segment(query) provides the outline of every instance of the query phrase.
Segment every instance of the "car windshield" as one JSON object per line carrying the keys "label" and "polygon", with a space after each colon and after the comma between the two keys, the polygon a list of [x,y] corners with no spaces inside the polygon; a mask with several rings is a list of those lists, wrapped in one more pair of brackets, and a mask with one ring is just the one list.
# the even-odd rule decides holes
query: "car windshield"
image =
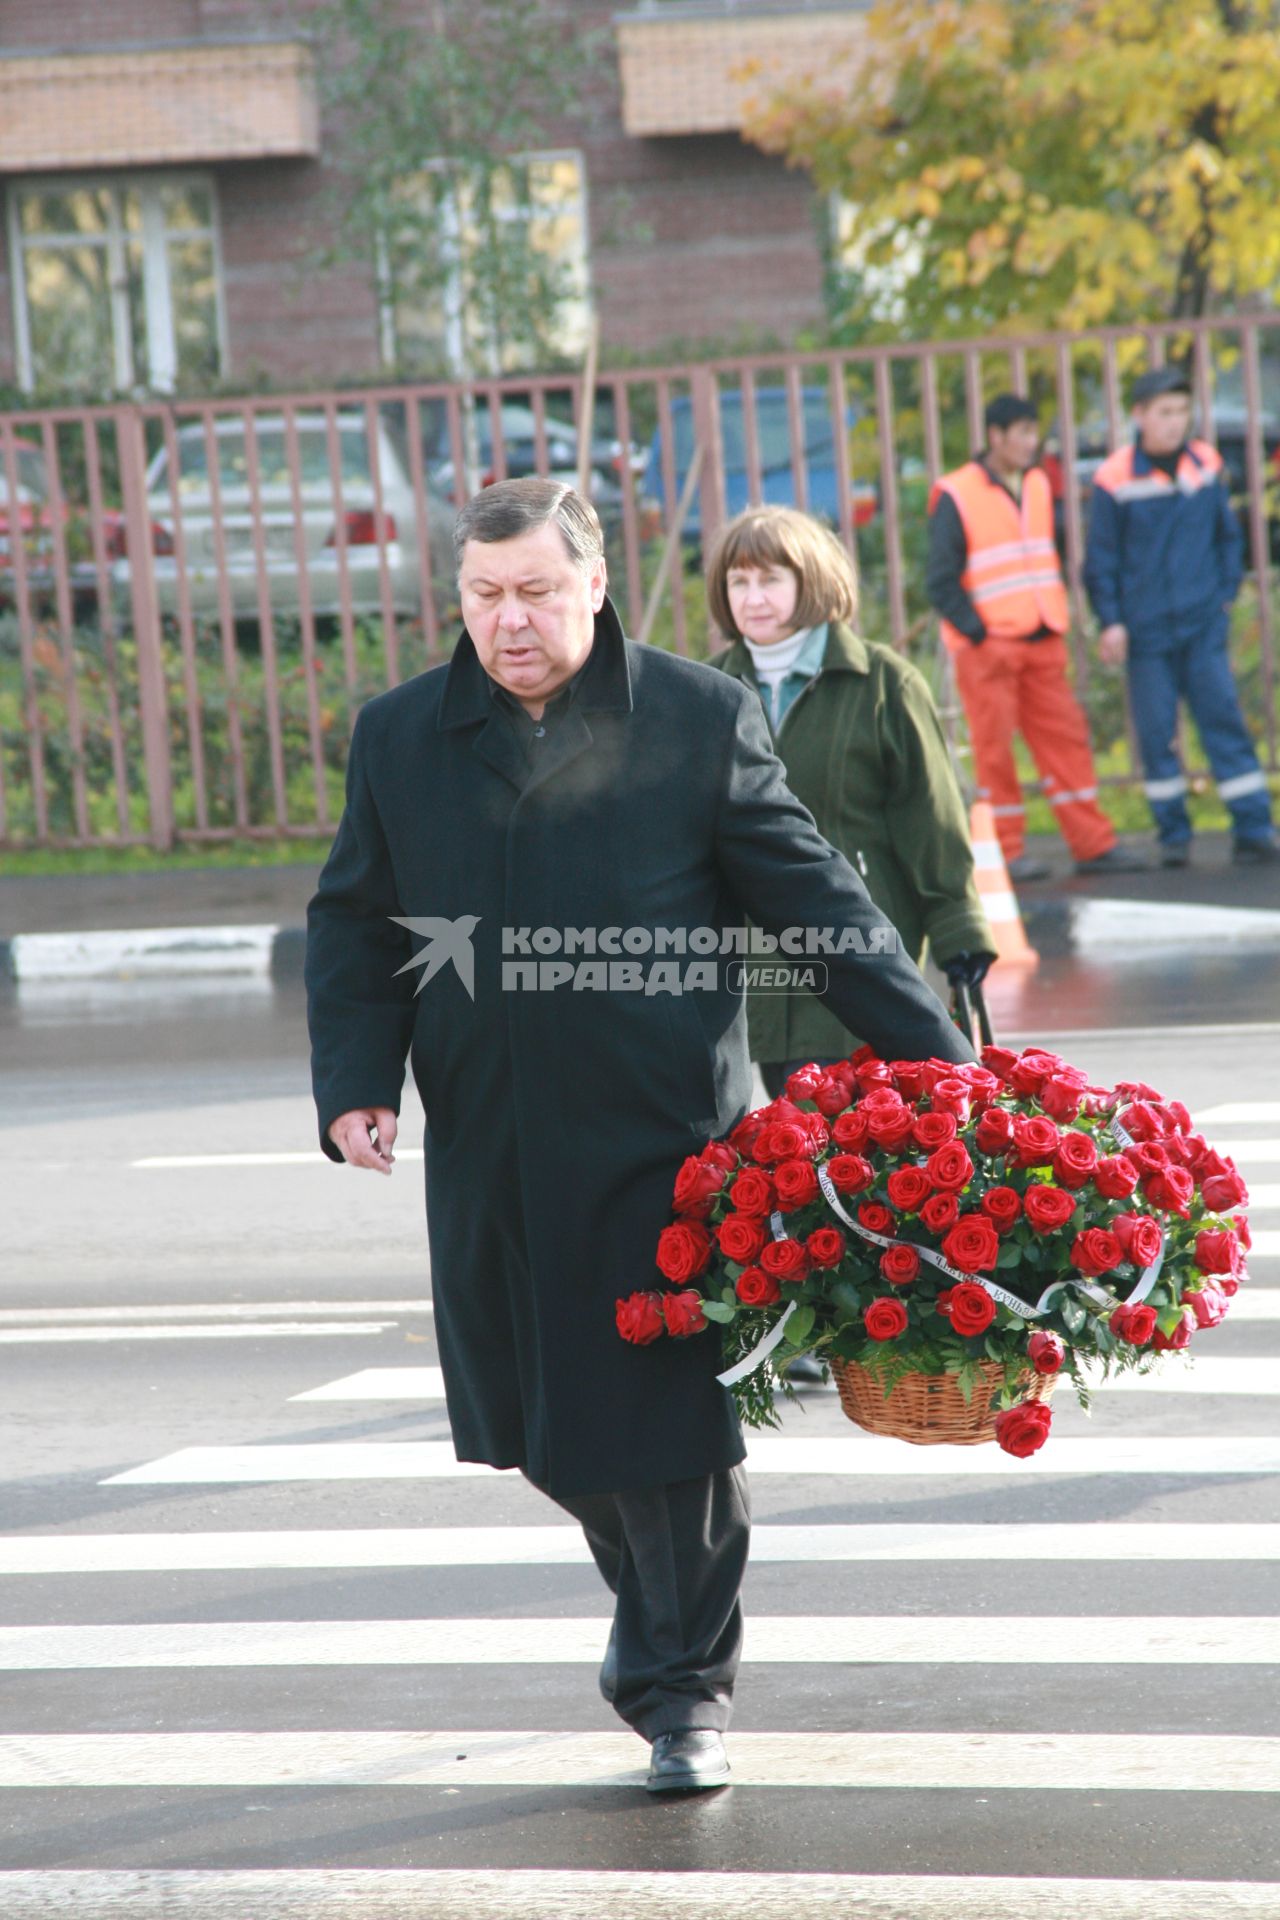
{"label": "car windshield", "polygon": [[[783,389],[762,389],[756,393],[756,419],[761,465],[765,471],[790,467],[792,457],[787,396]],[[834,462],[834,446],[829,396],[823,388],[804,389],[803,400],[804,450],[808,462]],[[720,395],[720,419],[725,471],[744,474],[747,470],[745,422],[741,392],[729,391]],[[683,471],[688,467],[693,455],[694,433],[692,407],[678,404],[673,410],[677,466]]]}
{"label": "car windshield", "polygon": [[[281,423],[259,426],[256,435],[260,485],[263,490],[288,490],[290,483],[287,436]],[[301,484],[306,488],[330,488],[331,482],[328,436],[324,426],[299,426],[296,433]],[[229,432],[224,429],[215,435],[218,452],[218,477],[222,490],[248,490],[248,451],[243,430]],[[209,485],[207,443],[203,431],[184,431],[180,436],[180,494],[207,494]],[[371,479],[367,432],[363,424],[340,425],[338,433],[342,481],[369,484]],[[167,456],[162,454],[152,470],[151,489],[167,489]]]}

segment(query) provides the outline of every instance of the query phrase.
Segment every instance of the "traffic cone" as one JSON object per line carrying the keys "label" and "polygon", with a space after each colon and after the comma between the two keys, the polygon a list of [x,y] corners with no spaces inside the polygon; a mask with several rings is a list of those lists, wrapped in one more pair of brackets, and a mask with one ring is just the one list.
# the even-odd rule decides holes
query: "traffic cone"
{"label": "traffic cone", "polygon": [[990,802],[976,801],[971,808],[970,823],[977,889],[992,932],[999,962],[1029,968],[1038,966],[1039,956],[1027,940],[1018,905],[996,832],[994,814]]}

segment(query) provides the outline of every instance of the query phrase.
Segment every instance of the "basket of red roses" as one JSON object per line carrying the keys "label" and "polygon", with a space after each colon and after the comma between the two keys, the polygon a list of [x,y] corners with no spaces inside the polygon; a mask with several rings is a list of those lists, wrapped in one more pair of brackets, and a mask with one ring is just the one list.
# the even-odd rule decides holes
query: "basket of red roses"
{"label": "basket of red roses", "polygon": [[1090,1386],[1118,1369],[1152,1370],[1222,1319],[1245,1274],[1247,1189],[1233,1165],[1194,1131],[1186,1108],[1133,1081],[1105,1089],[1047,1050],[986,1047],[979,1063],[884,1061],[865,1048],[827,1071],[807,1066],[789,1078],[785,1094],[683,1163],[675,1185],[673,1223],[661,1231],[655,1261],[666,1284],[617,1302],[617,1330],[637,1345],[721,1326],[727,1366],[721,1376],[748,1425],[776,1425],[775,1387],[787,1388],[787,1361],[806,1351],[831,1364],[844,1410],[857,1424],[919,1444],[995,1442],[1022,1457],[1042,1446],[1051,1428],[1050,1392],[1064,1374],[1087,1406]]}

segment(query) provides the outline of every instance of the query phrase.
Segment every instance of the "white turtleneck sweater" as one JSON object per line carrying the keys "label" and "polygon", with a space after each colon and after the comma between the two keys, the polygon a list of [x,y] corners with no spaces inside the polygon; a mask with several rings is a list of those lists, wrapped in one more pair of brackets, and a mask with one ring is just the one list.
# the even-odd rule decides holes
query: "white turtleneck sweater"
{"label": "white turtleneck sweater", "polygon": [[778,691],[782,682],[791,671],[814,630],[806,627],[783,640],[763,645],[755,643],[744,635],[743,639],[751,658],[755,675],[765,697],[771,721],[777,727]]}

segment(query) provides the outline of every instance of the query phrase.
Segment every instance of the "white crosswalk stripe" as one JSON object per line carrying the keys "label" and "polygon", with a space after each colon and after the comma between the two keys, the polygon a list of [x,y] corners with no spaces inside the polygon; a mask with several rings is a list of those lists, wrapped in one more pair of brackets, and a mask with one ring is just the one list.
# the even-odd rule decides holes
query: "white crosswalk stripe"
{"label": "white crosswalk stripe", "polygon": [[[1165,1706],[1153,1734],[1120,1717],[1115,1733],[1020,1723],[1023,1682],[1061,1670],[1080,1699],[1140,1685],[1167,1704],[1175,1674],[1250,1675],[1260,1691],[1280,1657],[1280,1630],[1259,1580],[1280,1555],[1270,1476],[1280,1476],[1280,1440],[1263,1404],[1280,1392],[1280,1356],[1265,1351],[1280,1300],[1265,1264],[1280,1253],[1280,1233],[1256,1224],[1280,1193],[1265,1183],[1253,1202],[1255,1279],[1234,1299],[1227,1327],[1257,1327],[1250,1351],[1207,1349],[1148,1378],[1101,1382],[1094,1430],[1058,1430],[1044,1452],[1018,1462],[992,1448],[911,1448],[839,1422],[833,1395],[810,1396],[782,1433],[750,1436],[749,1465],[773,1505],[752,1536],[752,1578],[811,1566],[803,1588],[777,1586],[747,1611],[746,1677],[785,1700],[817,1663],[850,1698],[851,1731],[832,1731],[800,1705],[786,1730],[735,1729],[729,1747],[740,1810],[777,1795],[826,1807],[838,1831],[842,1794],[874,1793],[880,1828],[916,1795],[941,1795],[1018,1834],[1023,1876],[798,1871],[792,1846],[709,1873],[688,1860],[678,1869],[293,1867],[237,1872],[182,1866],[187,1803],[251,1789],[250,1815],[324,1795],[326,1825],[340,1835],[345,1794],[368,1812],[393,1790],[413,1790],[423,1811],[538,1794],[566,1807],[641,1805],[645,1749],[630,1733],[587,1731],[609,1614],[578,1528],[491,1521],[530,1497],[519,1475],[455,1460],[449,1441],[375,1438],[444,1393],[439,1364],[369,1367],[335,1376],[290,1377],[291,1426],[252,1426],[253,1442],[187,1446],[112,1473],[101,1486],[173,1493],[174,1513],[240,1520],[231,1500],[289,1501],[279,1488],[410,1481],[370,1491],[370,1521],[401,1511],[414,1525],[289,1526],[101,1531],[0,1535],[0,1592],[19,1624],[0,1626],[0,1666],[8,1686],[50,1686],[63,1674],[113,1718],[60,1732],[0,1731],[0,1792],[63,1808],[101,1789],[176,1810],[167,1853],[130,1871],[0,1871],[2,1920],[114,1920],[321,1920],[329,1912],[403,1920],[746,1920],[765,1911],[891,1920],[1279,1920],[1280,1885],[1235,1879],[1074,1878],[1045,1872],[1041,1840],[1079,1796],[1114,1830],[1129,1795],[1152,1795],[1181,1810],[1188,1796],[1246,1797],[1252,1823],[1280,1787],[1280,1738],[1233,1729],[1230,1712],[1186,1731]],[[429,1299],[5,1309],[0,1344],[340,1335],[385,1329],[431,1311]],[[378,1687],[377,1667],[402,1668],[423,1718],[289,1717],[360,1669]],[[894,1730],[895,1705],[910,1667],[936,1668],[943,1695],[985,1685],[989,1708],[931,1730]],[[240,1729],[203,1716],[239,1672],[261,1690],[261,1718]],[[530,1675],[560,1668],[584,1722],[538,1720]],[[1148,1609],[1141,1581],[1172,1596],[1182,1568],[1215,1567],[1216,1581],[1177,1613]],[[340,1576],[333,1601],[294,1579],[262,1619],[254,1576],[310,1570]],[[1255,1135],[1226,1147],[1241,1163],[1280,1161],[1280,1141],[1255,1137],[1277,1114],[1240,1114]],[[489,1596],[504,1578],[507,1603],[466,1610],[468,1567]],[[424,1570],[390,1605],[369,1574]],[[836,1599],[823,1583],[862,1565],[880,1572],[864,1600],[845,1573]],[[459,1729],[431,1700],[477,1702],[476,1724]],[[957,1575],[923,1612],[920,1582],[948,1565]],[[192,1726],[164,1703],[184,1683],[195,1714]],[[55,1582],[61,1612],[45,1621],[42,1578]],[[1041,1518],[1008,1482],[1034,1478]],[[505,1718],[504,1683],[523,1710]],[[197,1488],[225,1511],[204,1514]],[[969,1598],[987,1568],[986,1600]],[[1217,1510],[1235,1487],[1250,1497]]]}

